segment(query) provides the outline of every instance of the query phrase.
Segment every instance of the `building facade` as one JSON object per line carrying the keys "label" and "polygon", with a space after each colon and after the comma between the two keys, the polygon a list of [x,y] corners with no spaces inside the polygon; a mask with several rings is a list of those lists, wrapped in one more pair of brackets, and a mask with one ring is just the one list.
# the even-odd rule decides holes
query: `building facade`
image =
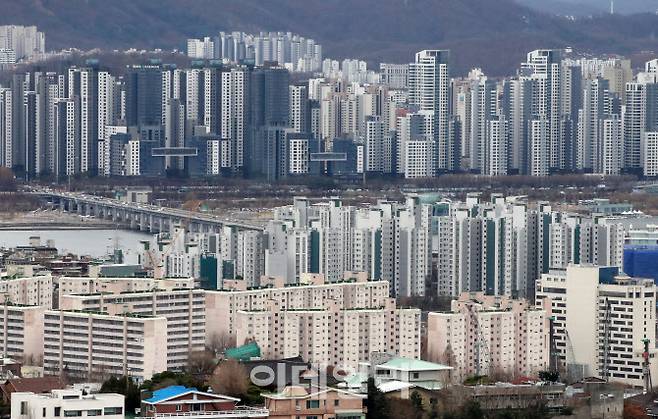
{"label": "building facade", "polygon": [[264,357],[276,359],[301,356],[305,361],[322,366],[335,366],[345,369],[355,370],[360,362],[367,361],[373,352],[387,352],[401,357],[420,358],[420,309],[396,309],[394,300],[390,299],[382,308],[340,308],[336,302],[329,301],[325,308],[311,309],[292,309],[282,310],[272,301],[264,311],[239,311],[236,320],[236,336],[238,342],[253,341],[258,344]]}
{"label": "building facade", "polygon": [[603,267],[588,265],[571,265],[564,270],[545,273],[537,283],[537,305],[552,311],[555,349],[561,366],[569,376],[580,377],[594,376],[637,387],[644,387],[643,355],[645,348],[644,344],[647,339],[651,376],[655,375],[658,365],[655,361],[658,351],[654,341],[656,321],[655,305],[656,301],[656,287],[653,280],[635,279],[619,275],[619,269],[615,267]]}
{"label": "building facade", "polygon": [[166,317],[144,316],[126,314],[112,315],[89,311],[57,311],[51,310],[44,313],[43,354],[44,373],[50,375],[67,375],[73,378],[87,380],[95,379],[103,380],[111,376],[129,376],[139,382],[150,379],[152,375],[168,369],[167,357],[163,356],[163,349],[168,347],[167,335],[169,331]]}
{"label": "building facade", "polygon": [[549,367],[549,316],[545,310],[535,308],[524,300],[516,300],[506,297],[496,297],[480,293],[464,293],[452,303],[452,313],[429,313],[427,330],[428,348],[428,356],[433,361],[449,365],[454,368],[453,381],[460,382],[469,376],[484,375],[506,377],[533,376]]}

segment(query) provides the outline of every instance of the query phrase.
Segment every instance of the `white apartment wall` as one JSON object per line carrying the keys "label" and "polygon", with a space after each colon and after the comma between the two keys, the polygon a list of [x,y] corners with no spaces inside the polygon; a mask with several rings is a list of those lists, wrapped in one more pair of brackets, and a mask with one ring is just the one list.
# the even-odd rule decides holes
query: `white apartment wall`
{"label": "white apartment wall", "polygon": [[46,308],[37,306],[24,306],[0,305],[0,348],[6,356],[29,363],[35,363],[42,359],[43,355],[43,345],[44,327],[43,318]]}
{"label": "white apartment wall", "polygon": [[[84,417],[101,416],[107,419],[124,419],[124,409],[125,395],[110,393],[87,395],[82,395],[81,390],[70,390],[55,390],[47,394],[37,394],[30,392],[16,392],[11,395],[11,419],[56,419],[62,417],[80,416]],[[59,412],[55,411],[59,407]]]}

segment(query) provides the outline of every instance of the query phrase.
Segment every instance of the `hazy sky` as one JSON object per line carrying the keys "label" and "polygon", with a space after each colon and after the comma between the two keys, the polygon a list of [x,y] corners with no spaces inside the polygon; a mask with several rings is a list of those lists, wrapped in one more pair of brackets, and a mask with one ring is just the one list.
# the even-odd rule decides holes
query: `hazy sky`
{"label": "hazy sky", "polygon": [[[593,10],[606,11],[610,9],[610,0],[517,0],[521,3],[532,5],[539,8],[552,10],[559,5],[571,4],[579,6],[579,9],[584,8]],[[614,7],[616,12],[625,14],[643,12],[656,12],[658,9],[658,0],[614,0]]]}

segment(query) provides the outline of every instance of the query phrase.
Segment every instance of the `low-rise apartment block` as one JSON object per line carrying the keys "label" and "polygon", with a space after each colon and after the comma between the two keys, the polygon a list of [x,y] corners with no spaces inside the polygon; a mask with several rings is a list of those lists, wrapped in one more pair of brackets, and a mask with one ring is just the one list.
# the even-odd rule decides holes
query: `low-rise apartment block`
{"label": "low-rise apartment block", "polygon": [[181,370],[187,366],[190,354],[204,349],[206,320],[204,291],[199,289],[183,289],[181,290],[160,290],[111,294],[102,293],[78,295],[62,295],[60,302],[60,309],[67,310],[100,311],[112,315],[119,315],[125,313],[163,317],[167,320],[166,331],[167,345],[159,347],[161,356],[166,356],[168,370]]}
{"label": "low-rise apartment block", "polygon": [[429,313],[427,337],[428,341],[428,353],[430,360],[454,366],[453,380],[460,381],[471,375],[487,375],[504,374],[509,376],[532,375],[547,368],[549,361],[549,350],[550,326],[548,313],[544,310],[534,308],[525,300],[517,300],[506,297],[487,296],[482,293],[462,293],[458,300],[452,302],[451,313]]}
{"label": "low-rise apartment block", "polygon": [[9,304],[0,305],[0,348],[5,356],[21,361],[29,365],[34,365],[42,359],[43,353],[43,322],[45,307],[35,306],[28,306]]}
{"label": "low-rise apartment block", "polygon": [[365,273],[345,272],[343,281],[331,283],[325,282],[323,275],[306,275],[302,284],[286,285],[284,279],[261,277],[261,285],[267,284],[258,288],[211,291],[206,291],[206,310],[207,318],[212,320],[207,323],[207,339],[211,339],[215,335],[235,335],[236,319],[238,311],[253,311],[266,310],[272,301],[278,306],[279,310],[324,309],[331,300],[341,308],[381,308],[389,298],[389,281],[368,281]]}
{"label": "low-rise apartment block", "polygon": [[360,362],[368,361],[373,352],[384,352],[403,357],[412,358],[420,358],[420,309],[396,309],[394,299],[388,299],[381,307],[353,308],[343,308],[339,302],[329,300],[323,308],[288,309],[284,310],[273,300],[264,310],[238,311],[236,319],[236,336],[238,342],[255,341],[261,349],[262,357],[276,359],[300,356],[308,362],[323,366],[331,365],[355,370]]}
{"label": "low-rise apartment block", "polygon": [[105,419],[124,419],[124,395],[111,393],[86,395],[80,390],[66,389],[68,390],[54,390],[50,393],[42,394],[36,394],[31,392],[13,393],[11,401],[11,419],[58,419],[62,417],[101,417]]}
{"label": "low-rise apartment block", "polygon": [[656,332],[656,296],[657,288],[653,280],[637,279],[619,275],[619,269],[615,267],[603,267],[588,265],[571,265],[565,270],[553,271],[543,275],[537,283],[537,305],[545,307],[551,311],[554,321],[553,327],[554,331],[555,348],[562,368],[575,379],[582,377],[599,377],[624,384],[639,387],[644,386],[643,359],[646,341],[648,345],[648,353],[651,376],[658,374],[658,349],[655,342]]}
{"label": "low-rise apartment block", "polygon": [[167,359],[163,354],[163,349],[167,347],[167,318],[160,316],[150,316],[129,314],[113,315],[96,312],[50,310],[44,313],[44,372],[48,375],[59,375],[66,374],[73,377],[87,379],[103,379],[110,375],[124,375],[132,377],[139,381],[147,380],[154,374],[167,370]]}

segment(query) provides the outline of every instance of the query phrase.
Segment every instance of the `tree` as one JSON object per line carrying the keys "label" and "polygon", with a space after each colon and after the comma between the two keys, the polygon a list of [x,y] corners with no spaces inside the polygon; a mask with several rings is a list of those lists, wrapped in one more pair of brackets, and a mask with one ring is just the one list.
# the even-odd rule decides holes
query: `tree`
{"label": "tree", "polygon": [[623,419],[648,419],[648,416],[642,407],[636,404],[630,403],[626,403],[624,407],[623,414]]}
{"label": "tree", "polygon": [[373,378],[372,377],[367,380],[367,398],[365,402],[367,409],[367,419],[392,419],[390,415],[390,409],[388,403],[388,401],[385,396],[377,387]]}
{"label": "tree", "polygon": [[395,399],[395,401],[389,404],[388,418],[395,419],[399,418],[412,419],[423,419],[423,411],[418,411],[414,406],[411,400],[407,399]]}
{"label": "tree", "polygon": [[188,361],[187,371],[192,374],[197,375],[201,375],[210,374],[215,366],[216,365],[214,355],[209,351],[198,351],[191,354]]}
{"label": "tree", "polygon": [[210,385],[214,392],[225,395],[243,398],[248,394],[249,386],[249,378],[245,368],[237,360],[223,360],[215,370],[209,381]]}
{"label": "tree", "polygon": [[208,387],[205,383],[188,373],[182,373],[167,371],[165,372],[154,374],[150,380],[145,381],[142,385],[142,389],[149,392],[173,385],[180,385],[195,388],[202,391],[206,391]]}
{"label": "tree", "polygon": [[14,174],[12,170],[8,168],[4,167],[0,167],[0,191],[16,191],[16,182]]}
{"label": "tree", "polygon": [[236,346],[236,339],[235,335],[231,335],[227,333],[214,333],[210,338],[207,344],[208,349],[213,352],[216,356],[224,352],[226,349],[231,348]]}
{"label": "tree", "polygon": [[414,416],[417,418],[422,419],[424,411],[423,402],[421,395],[416,391],[411,392],[410,400],[414,410]]}
{"label": "tree", "polygon": [[119,378],[115,377],[111,377],[102,384],[100,391],[100,393],[114,393],[123,394],[125,397],[125,409],[126,413],[134,413],[136,408],[140,407],[141,395],[139,386],[130,378],[125,376]]}
{"label": "tree", "polygon": [[469,400],[461,407],[460,417],[464,419],[484,419],[485,417],[484,413],[481,408],[479,404],[475,401]]}
{"label": "tree", "polygon": [[538,375],[541,381],[554,383],[559,381],[559,372],[557,371],[540,371]]}

